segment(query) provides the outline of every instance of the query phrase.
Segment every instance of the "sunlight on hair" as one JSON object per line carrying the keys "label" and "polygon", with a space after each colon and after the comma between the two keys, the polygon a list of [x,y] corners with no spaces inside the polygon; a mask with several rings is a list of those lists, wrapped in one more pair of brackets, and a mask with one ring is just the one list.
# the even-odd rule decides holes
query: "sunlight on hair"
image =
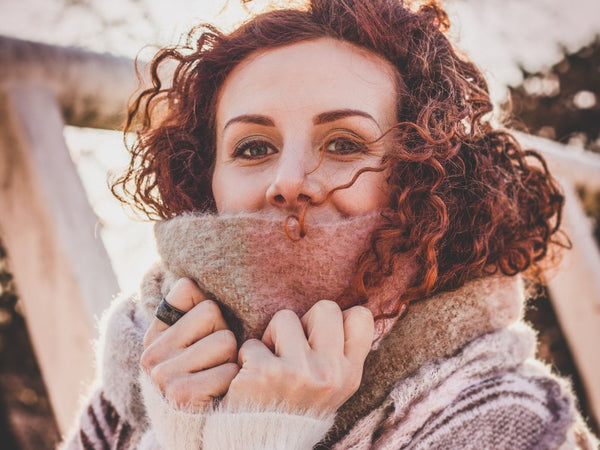
{"label": "sunlight on hair", "polygon": [[[142,276],[152,262],[158,259],[153,236],[152,223],[139,217],[135,217],[129,208],[123,207],[112,195],[106,185],[111,173],[119,172],[128,164],[129,156],[123,144],[123,134],[119,131],[88,129],[66,126],[64,132],[64,136],[92,208],[98,218],[97,237],[102,239],[118,279],[120,289],[127,293],[135,291]],[[200,22],[212,23],[225,31],[233,29],[253,15],[253,11],[246,10],[240,1],[214,2],[196,2],[192,3],[188,0],[176,0],[168,5],[162,1],[148,0],[147,2],[154,16],[160,16],[159,28],[154,31],[156,45],[169,45],[175,43],[193,26]],[[156,46],[151,48],[130,48],[125,51],[133,56],[137,53],[141,60],[152,57],[156,50]],[[114,9],[120,6],[110,1],[100,7],[108,14],[115,14]]]}
{"label": "sunlight on hair", "polygon": [[254,13],[266,12],[266,11],[285,8],[307,10],[310,2],[306,0],[252,0],[250,1],[245,1],[243,2],[248,9]]}

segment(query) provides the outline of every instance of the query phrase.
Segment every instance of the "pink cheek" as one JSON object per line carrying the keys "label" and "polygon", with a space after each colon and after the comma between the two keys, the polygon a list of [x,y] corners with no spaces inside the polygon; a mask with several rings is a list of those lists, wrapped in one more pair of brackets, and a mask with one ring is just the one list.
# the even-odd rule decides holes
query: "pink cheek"
{"label": "pink cheek", "polygon": [[364,192],[360,189],[352,189],[348,191],[335,193],[330,199],[335,209],[337,210],[345,216],[353,216],[365,213],[369,210],[367,203],[366,204],[367,197]]}
{"label": "pink cheek", "polygon": [[243,212],[251,212],[261,210],[265,204],[266,189],[258,183],[254,183],[249,180],[241,180],[231,177],[230,181],[223,186],[216,186],[214,192],[218,213],[233,214]]}
{"label": "pink cheek", "polygon": [[338,198],[334,200],[337,204],[337,208],[346,215],[357,215],[366,213],[387,206],[388,198],[380,185],[368,185],[357,183],[358,184],[346,192],[337,194]]}

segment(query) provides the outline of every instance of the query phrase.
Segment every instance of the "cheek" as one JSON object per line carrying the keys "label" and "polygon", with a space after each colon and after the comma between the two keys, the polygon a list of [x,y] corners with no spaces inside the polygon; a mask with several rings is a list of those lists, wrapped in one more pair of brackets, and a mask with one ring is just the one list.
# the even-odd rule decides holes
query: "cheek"
{"label": "cheek", "polygon": [[229,213],[233,214],[241,212],[250,212],[258,210],[263,202],[265,194],[265,190],[259,183],[260,180],[255,177],[242,175],[236,171],[217,167],[213,173],[212,187],[213,195],[218,213]]}
{"label": "cheek", "polygon": [[347,215],[354,215],[363,214],[378,209],[386,207],[389,202],[389,188],[386,181],[387,174],[383,173],[363,173],[357,180],[353,186],[347,189],[336,192],[333,196],[337,208]]}

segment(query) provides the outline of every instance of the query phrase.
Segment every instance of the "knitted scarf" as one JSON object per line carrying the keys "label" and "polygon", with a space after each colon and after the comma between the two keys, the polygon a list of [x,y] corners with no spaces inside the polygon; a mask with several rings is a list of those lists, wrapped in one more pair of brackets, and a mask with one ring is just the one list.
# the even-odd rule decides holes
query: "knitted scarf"
{"label": "knitted scarf", "polygon": [[[152,311],[179,277],[188,277],[196,281],[202,290],[221,304],[225,315],[240,344],[247,337],[260,337],[273,314],[280,309],[291,309],[301,316],[319,299],[334,299],[344,306],[349,303],[348,291],[359,255],[368,248],[370,231],[382,220],[378,212],[331,223],[309,225],[306,236],[299,240],[292,240],[286,235],[282,221],[255,214],[224,216],[188,214],[157,224],[155,228],[156,239],[162,265],[147,276],[141,288],[143,306]],[[523,296],[520,278],[497,276],[473,281],[453,292],[441,293],[411,306],[407,315],[395,324],[380,322],[377,328],[377,343],[366,360],[361,388],[338,412],[333,432],[329,434],[326,444],[330,445],[340,439],[358,419],[380,404],[397,381],[412,373],[425,362],[455,354],[465,344],[482,335],[508,326],[520,317]],[[371,293],[367,307],[375,303],[386,304],[400,297],[415,272],[411,261],[401,256],[394,262],[395,272],[377,289]]]}

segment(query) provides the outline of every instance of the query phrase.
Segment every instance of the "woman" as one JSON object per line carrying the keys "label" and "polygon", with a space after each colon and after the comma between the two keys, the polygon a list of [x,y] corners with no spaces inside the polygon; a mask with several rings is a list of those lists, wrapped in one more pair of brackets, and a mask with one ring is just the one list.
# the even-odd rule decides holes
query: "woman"
{"label": "woman", "polygon": [[[67,446],[75,448],[311,448],[317,445],[335,448],[592,448],[594,442],[578,415],[569,386],[533,359],[535,339],[531,330],[519,322],[523,296],[519,273],[535,269],[557,239],[563,198],[538,154],[524,151],[508,133],[493,129],[484,116],[492,110],[485,82],[473,64],[456,53],[443,34],[448,25],[444,12],[433,3],[413,7],[397,0],[314,0],[304,9],[279,9],[256,17],[227,36],[205,27],[190,48],[161,50],[151,65],[153,86],[140,94],[130,109],[127,131],[138,131],[130,168],[117,184],[149,216],[163,219],[155,227],[161,262],[145,276],[139,298],[115,302],[104,324],[97,388]],[[177,62],[170,86],[165,89],[157,73],[164,62]]]}

